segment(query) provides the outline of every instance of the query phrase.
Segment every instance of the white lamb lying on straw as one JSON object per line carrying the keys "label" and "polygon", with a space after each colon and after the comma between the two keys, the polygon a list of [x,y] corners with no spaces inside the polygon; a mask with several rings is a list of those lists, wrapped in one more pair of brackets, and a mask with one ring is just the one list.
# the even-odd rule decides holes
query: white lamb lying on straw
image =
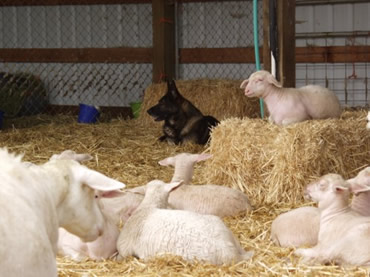
{"label": "white lamb lying on straw", "polygon": [[187,260],[197,259],[216,264],[228,264],[232,262],[237,262],[251,258],[253,254],[251,251],[247,252],[242,248],[232,233],[225,225],[219,217],[211,215],[204,215],[193,212],[180,210],[170,210],[166,209],[168,196],[170,192],[180,186],[182,182],[175,182],[167,184],[158,180],[150,181],[146,186],[146,193],[143,201],[124,225],[117,243],[117,247],[120,255],[119,258],[133,255],[143,259],[162,254],[169,254],[178,255]]}

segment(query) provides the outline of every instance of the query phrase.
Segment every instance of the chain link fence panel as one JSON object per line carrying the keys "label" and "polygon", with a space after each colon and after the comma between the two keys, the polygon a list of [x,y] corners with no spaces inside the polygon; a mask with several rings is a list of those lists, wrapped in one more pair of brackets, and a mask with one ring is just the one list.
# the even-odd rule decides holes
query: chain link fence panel
{"label": "chain link fence panel", "polygon": [[[131,103],[142,99],[145,88],[151,84],[152,70],[152,63],[146,63],[72,62],[24,62],[20,57],[19,61],[0,63],[0,81],[3,100],[0,104],[0,109],[6,110],[6,116],[43,113],[50,104],[53,109],[59,106],[75,106],[81,103],[100,106],[128,107]],[[40,50],[79,49],[104,49],[126,47],[152,47],[152,17],[151,4],[88,5],[72,5],[38,6],[29,1],[27,6],[0,6],[0,49],[29,50],[29,56]],[[42,97],[38,92],[32,91],[32,86],[26,87],[24,77],[20,78],[19,74],[26,74],[30,76],[44,88]],[[10,106],[25,106],[25,98],[32,104],[27,106],[25,113],[10,112]],[[37,103],[41,96],[42,104]],[[14,89],[8,91],[9,86]]]}

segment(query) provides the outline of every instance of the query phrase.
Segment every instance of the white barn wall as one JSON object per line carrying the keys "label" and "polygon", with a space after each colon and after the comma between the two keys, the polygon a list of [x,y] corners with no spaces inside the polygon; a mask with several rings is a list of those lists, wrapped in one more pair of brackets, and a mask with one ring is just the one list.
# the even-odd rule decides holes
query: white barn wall
{"label": "white barn wall", "polygon": [[[123,4],[119,5],[44,6],[0,7],[0,48],[72,48],[99,47],[152,47],[152,21],[151,4]],[[77,105],[79,100],[85,100],[97,105],[128,106],[129,102],[139,100],[142,96],[143,91],[151,82],[151,64],[39,64],[28,64],[0,64],[0,70],[9,72],[26,71],[41,76],[50,93],[51,104]],[[178,47],[253,47],[252,1],[229,1],[225,2],[179,3],[177,12],[178,32]],[[343,32],[370,31],[370,3],[306,6],[296,6],[296,33]],[[369,76],[368,64],[354,64],[357,80],[347,79],[353,72],[353,64],[297,64],[296,71],[297,78],[296,82],[297,86],[313,83],[328,84],[329,88],[333,89],[343,101],[347,98],[347,104],[351,106],[370,104],[365,97],[367,80]],[[255,70],[255,64],[180,64],[179,69],[179,79],[211,78],[244,79]],[[369,45],[369,36],[352,39],[340,38],[320,39],[308,38],[296,40],[296,46]],[[259,41],[262,46],[262,1],[258,1],[259,9]]]}
{"label": "white barn wall", "polygon": [[[337,64],[330,63],[326,64],[296,64],[296,86],[301,86],[312,83],[326,85],[336,93],[343,104],[347,106],[364,106],[370,104],[370,96],[368,91],[370,87],[369,79],[370,77],[370,64],[364,63],[335,63]],[[296,34],[311,33],[331,33],[335,32],[340,33],[346,32],[355,34],[355,32],[370,32],[370,3],[355,3],[351,4],[320,5],[314,6],[296,6]],[[359,37],[309,38],[296,39],[296,47],[317,46],[341,46],[364,45],[370,45],[370,35]],[[352,77],[355,73],[356,79]]]}

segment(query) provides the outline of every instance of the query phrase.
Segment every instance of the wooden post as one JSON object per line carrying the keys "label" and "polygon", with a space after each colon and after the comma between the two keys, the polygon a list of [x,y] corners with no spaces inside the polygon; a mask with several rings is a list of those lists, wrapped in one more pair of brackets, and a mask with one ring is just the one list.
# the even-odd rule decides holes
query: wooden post
{"label": "wooden post", "polygon": [[269,26],[269,0],[263,0],[263,69],[268,71],[271,72],[271,52],[269,40],[270,29]]}
{"label": "wooden post", "polygon": [[295,55],[295,0],[284,0],[282,1],[277,1],[277,16],[278,34],[279,68],[278,72],[280,77],[279,79],[282,84],[286,87],[295,87],[295,74],[296,68]]}
{"label": "wooden post", "polygon": [[174,20],[175,12],[173,0],[153,0],[152,3],[153,39],[153,74],[152,79],[153,83],[158,83],[168,78],[169,79],[175,78],[175,24]]}

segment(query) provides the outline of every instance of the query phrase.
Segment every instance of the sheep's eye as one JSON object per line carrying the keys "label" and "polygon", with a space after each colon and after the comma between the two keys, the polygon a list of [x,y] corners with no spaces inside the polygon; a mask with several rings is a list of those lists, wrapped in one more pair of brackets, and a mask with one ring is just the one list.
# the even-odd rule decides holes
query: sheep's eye
{"label": "sheep's eye", "polygon": [[95,199],[98,199],[100,197],[97,195],[95,195]]}
{"label": "sheep's eye", "polygon": [[319,183],[318,186],[320,190],[325,190],[326,187],[325,184]]}

